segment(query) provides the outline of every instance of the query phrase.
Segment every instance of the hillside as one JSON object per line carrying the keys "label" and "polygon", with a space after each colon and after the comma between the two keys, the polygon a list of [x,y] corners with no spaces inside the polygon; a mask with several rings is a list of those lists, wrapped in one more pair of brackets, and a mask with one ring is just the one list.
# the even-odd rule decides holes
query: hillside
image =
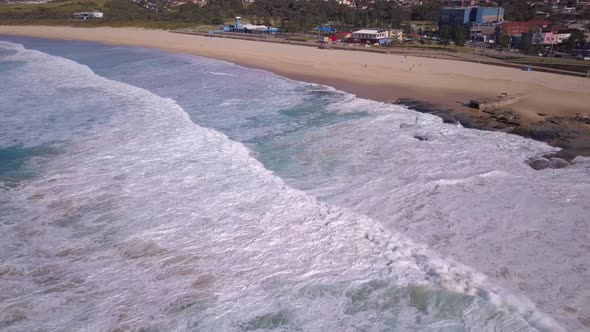
{"label": "hillside", "polygon": [[[185,22],[173,12],[159,12],[143,8],[125,0],[64,0],[52,2],[31,4],[0,4],[0,24],[8,24],[12,25],[19,24],[65,25],[78,26],[134,26],[152,28],[180,28],[194,25],[189,22]],[[89,11],[98,10],[104,12],[104,19],[74,20],[72,16],[74,12]]]}

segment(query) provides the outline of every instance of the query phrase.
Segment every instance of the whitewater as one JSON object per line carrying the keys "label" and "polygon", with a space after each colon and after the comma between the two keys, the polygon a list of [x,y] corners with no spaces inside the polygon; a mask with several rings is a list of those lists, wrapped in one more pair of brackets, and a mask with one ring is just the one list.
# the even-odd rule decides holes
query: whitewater
{"label": "whitewater", "polygon": [[332,88],[294,81],[219,61],[150,50],[85,43],[13,38],[0,44],[0,330],[15,331],[113,330],[180,331],[554,331],[590,329],[589,253],[590,159],[578,158],[566,169],[534,171],[524,161],[556,150],[544,144],[508,134],[469,130],[402,107],[364,100]]}

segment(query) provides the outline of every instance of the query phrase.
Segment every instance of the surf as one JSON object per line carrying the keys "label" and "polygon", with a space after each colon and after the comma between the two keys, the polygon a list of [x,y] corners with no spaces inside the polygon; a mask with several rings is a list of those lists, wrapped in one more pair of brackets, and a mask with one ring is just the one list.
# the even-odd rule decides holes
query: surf
{"label": "surf", "polygon": [[[43,118],[26,122],[2,138],[3,146],[56,146],[59,152],[30,162],[27,166],[35,170],[33,176],[1,191],[0,249],[2,288],[0,302],[3,325],[27,331],[41,326],[49,330],[122,328],[229,330],[282,329],[323,330],[336,327],[342,330],[396,328],[407,330],[515,329],[556,331],[561,328],[529,301],[490,284],[483,274],[439,255],[366,216],[332,204],[323,203],[303,191],[295,189],[263,165],[246,146],[213,129],[201,127],[173,100],[161,97],[143,89],[95,75],[89,68],[78,63],[4,42],[0,46],[17,52],[4,58],[27,62],[20,70],[43,71],[45,78],[40,83],[63,92],[60,103],[75,105],[54,110],[71,125],[48,126],[40,134],[32,131]],[[80,96],[94,98],[109,104],[85,99],[92,107],[79,109]],[[99,113],[101,119],[87,126],[78,126]],[[47,98],[30,88],[30,96]]]}

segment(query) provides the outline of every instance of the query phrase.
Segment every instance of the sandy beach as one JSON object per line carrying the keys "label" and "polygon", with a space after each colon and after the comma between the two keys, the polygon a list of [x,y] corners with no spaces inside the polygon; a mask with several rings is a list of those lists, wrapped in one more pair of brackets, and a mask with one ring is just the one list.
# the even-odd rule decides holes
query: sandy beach
{"label": "sandy beach", "polygon": [[[264,43],[252,41],[214,38],[173,33],[168,31],[127,28],[89,28],[26,26],[0,26],[0,34],[73,40],[81,40],[123,45],[149,47],[225,60],[249,67],[263,69],[293,79],[328,85],[367,98],[385,102],[395,101],[399,98],[407,98],[429,102],[452,110],[485,124],[476,128],[509,131],[504,125],[496,126],[488,114],[463,107],[470,99],[494,97],[502,93],[525,96],[517,102],[509,106],[509,111],[517,117],[511,122],[521,129],[514,133],[547,141],[552,145],[572,150],[572,154],[590,155],[590,125],[583,121],[575,121],[586,114],[590,116],[590,79],[538,72],[528,72],[516,69],[458,61],[388,54],[380,54],[334,50],[325,50],[293,45]],[[544,139],[528,132],[550,130],[557,131],[556,137]]]}

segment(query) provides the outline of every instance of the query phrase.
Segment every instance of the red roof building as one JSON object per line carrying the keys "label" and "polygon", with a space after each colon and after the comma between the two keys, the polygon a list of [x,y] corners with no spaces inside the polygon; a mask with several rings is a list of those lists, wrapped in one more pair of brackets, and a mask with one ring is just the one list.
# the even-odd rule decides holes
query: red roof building
{"label": "red roof building", "polygon": [[545,28],[549,25],[549,21],[539,20],[532,20],[525,22],[504,22],[502,25],[503,32],[511,36],[518,36],[531,31],[535,31],[540,29]]}

